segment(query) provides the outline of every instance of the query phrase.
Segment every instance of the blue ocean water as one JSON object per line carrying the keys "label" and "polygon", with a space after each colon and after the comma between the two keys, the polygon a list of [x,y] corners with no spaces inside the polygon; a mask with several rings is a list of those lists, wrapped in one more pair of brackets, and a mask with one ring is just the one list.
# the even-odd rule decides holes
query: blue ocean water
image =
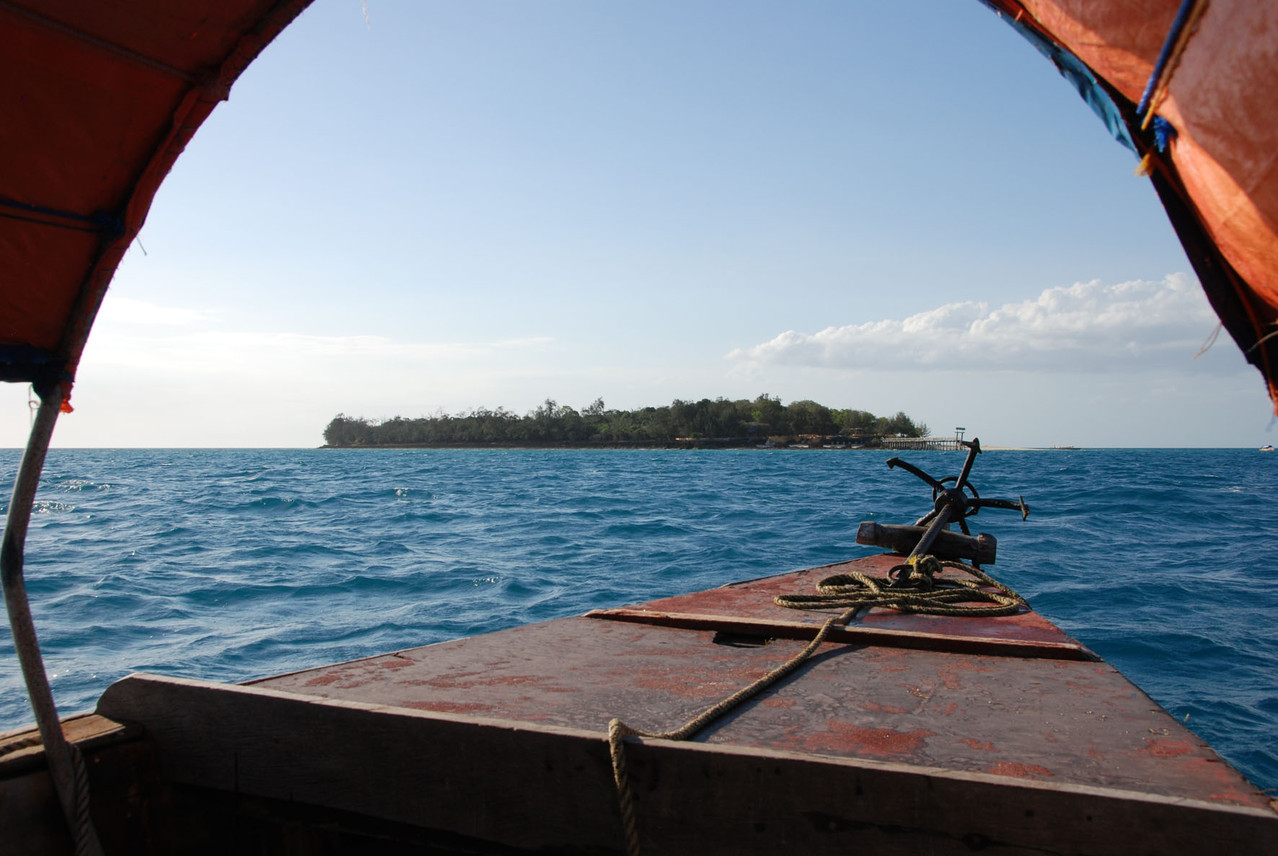
{"label": "blue ocean water", "polygon": [[[930,507],[931,492],[916,478],[884,465],[890,453],[858,451],[298,450],[54,450],[49,457],[27,545],[26,577],[55,695],[64,714],[90,709],[107,684],[132,671],[238,681],[850,558],[874,551],[852,543],[858,521],[911,522]],[[972,523],[999,538],[999,560],[991,570],[1062,627],[1110,661],[1262,788],[1278,788],[1278,537],[1278,455],[1244,450],[1088,450],[984,453],[972,476],[982,496],[1024,496],[1034,511],[1024,524],[1015,513],[986,510]],[[32,720],[9,638],[0,643],[0,731]],[[920,452],[901,456],[939,477],[956,473],[963,460],[958,453]],[[7,500],[19,453],[0,450],[0,489]]]}

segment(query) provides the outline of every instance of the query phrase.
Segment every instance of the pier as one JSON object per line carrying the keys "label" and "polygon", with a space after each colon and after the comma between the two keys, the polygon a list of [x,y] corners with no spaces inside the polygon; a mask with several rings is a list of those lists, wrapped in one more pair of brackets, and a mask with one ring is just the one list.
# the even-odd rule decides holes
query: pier
{"label": "pier", "polygon": [[881,437],[878,444],[882,448],[897,450],[921,450],[958,451],[963,449],[960,439],[956,437],[942,438]]}

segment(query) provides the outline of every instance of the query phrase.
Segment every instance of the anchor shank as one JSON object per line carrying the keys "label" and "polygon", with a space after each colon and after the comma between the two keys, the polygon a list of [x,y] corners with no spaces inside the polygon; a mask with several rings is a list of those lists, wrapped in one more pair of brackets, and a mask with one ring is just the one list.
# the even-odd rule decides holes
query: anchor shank
{"label": "anchor shank", "polygon": [[948,503],[937,509],[937,514],[931,521],[915,546],[907,558],[908,561],[922,555],[926,555],[940,532],[944,530],[951,517],[952,508]]}

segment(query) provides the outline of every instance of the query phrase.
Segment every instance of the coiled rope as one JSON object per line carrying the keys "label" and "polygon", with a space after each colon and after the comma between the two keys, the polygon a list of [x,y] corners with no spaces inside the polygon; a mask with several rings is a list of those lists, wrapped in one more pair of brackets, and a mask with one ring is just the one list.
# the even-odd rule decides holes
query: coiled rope
{"label": "coiled rope", "polygon": [[[886,577],[876,578],[855,571],[825,578],[817,584],[817,595],[778,595],[773,599],[777,605],[792,609],[813,610],[844,607],[843,612],[828,619],[806,647],[782,665],[673,730],[662,732],[646,732],[627,725],[619,718],[611,719],[608,726],[608,741],[627,855],[640,856],[641,850],[634,801],[625,754],[625,737],[634,737],[681,741],[690,739],[709,724],[793,673],[816,652],[834,627],[845,625],[864,609],[887,608],[917,614],[996,617],[1015,614],[1028,604],[1017,593],[969,564],[938,560],[932,556],[919,556],[891,569]],[[960,569],[978,580],[957,579],[938,582],[936,578],[945,566]]]}
{"label": "coiled rope", "polygon": [[[896,566],[884,578],[874,578],[856,571],[827,577],[816,584],[817,594],[780,595],[774,598],[776,605],[792,609],[813,610],[844,607],[857,609],[889,608],[908,613],[937,615],[998,617],[1015,614],[1028,604],[1017,593],[973,566],[965,563],[939,560],[926,554]],[[960,569],[975,578],[938,581],[937,577],[945,567]]]}

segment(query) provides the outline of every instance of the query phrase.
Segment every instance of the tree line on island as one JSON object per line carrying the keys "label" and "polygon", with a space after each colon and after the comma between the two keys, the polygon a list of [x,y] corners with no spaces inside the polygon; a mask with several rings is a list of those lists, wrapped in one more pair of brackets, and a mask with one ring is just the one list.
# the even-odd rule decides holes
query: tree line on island
{"label": "tree line on island", "polygon": [[735,447],[803,443],[830,446],[878,446],[886,437],[928,437],[928,426],[913,421],[901,411],[887,418],[863,410],[831,408],[807,399],[784,405],[778,397],[763,394],[752,400],[703,399],[697,402],[676,400],[669,406],[624,410],[608,409],[601,398],[580,411],[550,399],[523,416],[499,407],[495,410],[480,408],[450,416],[441,411],[430,417],[372,420],[338,414],[322,432],[328,447],[429,446],[629,446],[658,447],[701,446]]}

